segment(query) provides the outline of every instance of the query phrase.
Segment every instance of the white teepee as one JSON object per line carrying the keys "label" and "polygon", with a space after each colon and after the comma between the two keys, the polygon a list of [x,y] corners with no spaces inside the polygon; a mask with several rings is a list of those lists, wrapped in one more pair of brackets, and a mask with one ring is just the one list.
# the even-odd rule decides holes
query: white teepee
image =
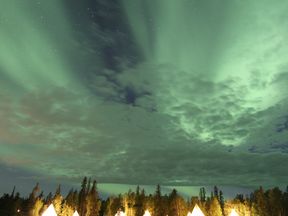
{"label": "white teepee", "polygon": [[57,216],[56,212],[54,208],[53,204],[50,204],[48,208],[46,209],[42,215],[43,216]]}
{"label": "white teepee", "polygon": [[188,216],[205,216],[197,204],[194,206],[193,212],[192,210],[192,212],[191,214],[189,211]]}
{"label": "white teepee", "polygon": [[78,214],[77,209],[73,214],[73,216],[79,216],[79,212]]}
{"label": "white teepee", "polygon": [[151,216],[150,212],[148,211],[150,210],[145,210],[145,212],[143,216]]}
{"label": "white teepee", "polygon": [[232,209],[232,210],[229,216],[239,216],[239,214],[234,210],[236,209]]}

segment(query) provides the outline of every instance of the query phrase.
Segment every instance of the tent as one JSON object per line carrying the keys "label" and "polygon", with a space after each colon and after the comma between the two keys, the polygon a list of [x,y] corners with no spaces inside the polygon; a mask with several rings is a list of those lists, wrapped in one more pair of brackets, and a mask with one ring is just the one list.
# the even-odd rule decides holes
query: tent
{"label": "tent", "polygon": [[42,215],[43,216],[57,216],[56,212],[54,208],[53,204],[50,204],[48,208],[46,209]]}
{"label": "tent", "polygon": [[143,216],[151,216],[150,212],[147,210],[145,210],[145,212]]}
{"label": "tent", "polygon": [[117,216],[126,216],[125,212],[118,210],[116,214],[114,215]]}
{"label": "tent", "polygon": [[193,210],[191,214],[189,211],[188,216],[205,216],[197,204],[196,204],[193,209]]}
{"label": "tent", "polygon": [[229,216],[239,216],[237,212],[236,213],[235,209],[232,209],[231,214],[230,212]]}
{"label": "tent", "polygon": [[78,211],[77,213],[77,209],[73,214],[73,216],[79,216]]}

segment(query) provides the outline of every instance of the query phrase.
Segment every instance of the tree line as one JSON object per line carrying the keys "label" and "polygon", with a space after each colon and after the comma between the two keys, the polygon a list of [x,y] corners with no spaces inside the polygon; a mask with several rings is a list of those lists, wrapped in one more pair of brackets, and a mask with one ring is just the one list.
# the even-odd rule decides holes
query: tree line
{"label": "tree line", "polygon": [[188,199],[184,199],[174,188],[169,194],[162,194],[160,185],[156,185],[156,191],[152,194],[146,194],[144,189],[137,186],[135,191],[129,190],[127,193],[116,196],[111,196],[106,199],[101,199],[97,189],[97,182],[85,177],[83,178],[80,191],[71,189],[65,197],[61,195],[61,186],[57,187],[54,193],[50,193],[46,196],[41,192],[38,182],[32,190],[28,197],[21,197],[19,193],[15,193],[15,187],[11,194],[4,194],[0,199],[0,215],[13,216],[40,216],[52,203],[58,216],[72,216],[76,209],[80,216],[114,216],[117,212],[121,211],[125,212],[126,216],[143,216],[146,210],[150,211],[151,216],[187,216],[187,213],[192,211],[194,207],[197,203],[205,216],[228,216],[233,208],[241,216],[288,216],[288,186],[285,192],[276,187],[265,191],[261,186],[249,195],[238,194],[234,199],[224,200],[223,192],[215,186],[213,191],[207,195],[204,187],[200,189],[199,196],[194,196]]}

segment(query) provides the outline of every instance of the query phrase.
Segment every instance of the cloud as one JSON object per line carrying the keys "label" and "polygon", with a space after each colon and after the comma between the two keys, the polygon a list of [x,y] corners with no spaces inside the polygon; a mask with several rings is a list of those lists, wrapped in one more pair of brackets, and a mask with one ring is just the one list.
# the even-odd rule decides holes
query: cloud
{"label": "cloud", "polygon": [[[78,91],[65,87],[53,87],[26,92],[17,97],[10,97],[9,92],[1,95],[1,150],[1,159],[11,166],[28,167],[41,175],[48,175],[57,178],[68,179],[72,182],[78,181],[83,175],[94,176],[102,183],[114,183],[182,185],[231,185],[229,184],[255,186],[260,184],[267,185],[285,184],[287,178],[283,173],[286,167],[279,165],[286,161],[287,131],[277,132],[277,127],[285,125],[285,108],[288,100],[283,100],[266,109],[260,108],[249,101],[250,84],[244,85],[232,79],[219,82],[214,82],[201,77],[174,71],[169,67],[142,65],[138,68],[131,69],[118,74],[113,74],[116,87],[107,80],[101,85],[101,75],[96,74],[92,80],[94,91],[88,92]],[[132,86],[135,92],[148,92],[152,94],[136,98],[134,105],[109,97],[118,93],[127,86]],[[276,85],[284,80],[275,78],[272,85]],[[106,93],[98,94],[103,86],[107,88]],[[256,85],[258,90],[264,87]],[[154,111],[148,108],[155,107]]]}
{"label": "cloud", "polygon": [[[57,86],[41,78],[45,85],[21,91],[15,89],[16,79],[9,82],[1,81],[0,105],[0,157],[3,164],[33,171],[32,179],[36,176],[47,176],[72,182],[79,181],[84,175],[96,177],[101,183],[113,183],[183,185],[244,185],[253,186],[261,184],[266,185],[283,185],[287,183],[287,169],[284,165],[287,161],[287,82],[287,65],[285,55],[287,48],[281,35],[276,34],[280,27],[275,27],[268,33],[262,35],[263,31],[274,22],[279,26],[277,15],[273,13],[265,25],[258,20],[247,26],[243,24],[255,15],[248,13],[244,21],[235,19],[246,14],[243,8],[232,19],[235,27],[223,38],[221,55],[217,56],[208,68],[212,69],[209,73],[201,68],[183,69],[173,61],[162,64],[151,60],[133,65],[126,64],[117,69],[109,67],[98,59],[94,65],[92,60],[106,45],[99,42],[96,47],[86,50],[89,58],[80,68],[84,70],[75,75],[65,70],[65,76],[69,77],[62,82],[84,76],[75,83]],[[94,26],[99,41],[104,40],[99,28]],[[207,45],[201,53],[209,53],[211,47]],[[110,34],[108,44],[116,42]],[[224,47],[223,39],[227,39],[227,46]],[[58,79],[54,72],[52,79]],[[207,59],[200,60],[208,64]],[[235,36],[234,42],[229,40]],[[185,43],[180,42],[183,49]],[[128,57],[125,52],[123,59]],[[186,55],[191,50],[185,50]],[[260,27],[253,30],[253,26]],[[255,35],[259,37],[256,42]],[[39,84],[39,79],[34,81]]]}

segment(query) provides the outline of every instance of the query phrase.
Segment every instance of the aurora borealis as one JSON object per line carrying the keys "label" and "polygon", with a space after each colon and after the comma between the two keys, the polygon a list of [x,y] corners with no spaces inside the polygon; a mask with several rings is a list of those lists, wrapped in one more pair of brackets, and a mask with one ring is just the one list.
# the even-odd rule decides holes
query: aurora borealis
{"label": "aurora borealis", "polygon": [[[217,185],[241,187],[272,186],[286,186],[288,181],[287,169],[288,157],[288,57],[288,2],[273,0],[246,2],[235,0],[126,0],[119,1],[91,0],[80,1],[36,0],[19,1],[15,0],[4,0],[0,4],[0,171],[0,178],[10,182],[9,186],[22,181],[44,181],[59,182],[74,185],[85,175],[94,177],[101,183],[112,183],[150,185],[187,186]],[[7,189],[1,185],[0,191]]]}

